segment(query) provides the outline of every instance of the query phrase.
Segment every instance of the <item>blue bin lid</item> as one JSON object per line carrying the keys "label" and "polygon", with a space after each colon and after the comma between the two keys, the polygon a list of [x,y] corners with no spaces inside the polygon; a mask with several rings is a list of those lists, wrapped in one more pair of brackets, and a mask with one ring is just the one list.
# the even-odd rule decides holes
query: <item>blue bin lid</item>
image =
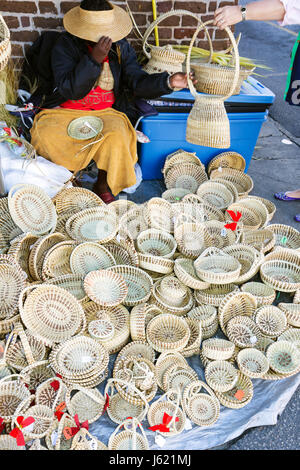
{"label": "blue bin lid", "polygon": [[[225,102],[238,103],[265,103],[272,104],[275,99],[275,94],[269,89],[262,84],[253,77],[249,77],[243,84],[241,88],[241,94],[232,96]],[[185,100],[194,101],[194,97],[187,88],[186,90],[177,91],[167,95],[164,95],[160,98],[168,98],[168,100],[172,99],[181,100]]]}

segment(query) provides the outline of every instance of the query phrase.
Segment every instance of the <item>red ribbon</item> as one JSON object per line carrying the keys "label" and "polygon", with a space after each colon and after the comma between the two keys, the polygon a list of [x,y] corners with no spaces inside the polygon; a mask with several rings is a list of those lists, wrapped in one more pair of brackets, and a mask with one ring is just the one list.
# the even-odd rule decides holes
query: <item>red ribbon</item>
{"label": "red ribbon", "polygon": [[106,394],[106,399],[103,410],[102,414],[104,414],[107,409],[109,406],[109,396],[110,395]]}
{"label": "red ribbon", "polygon": [[61,403],[56,407],[55,416],[57,417],[58,421],[60,421],[64,413],[64,411],[62,410],[66,409],[66,404],[67,403],[63,402]]}
{"label": "red ribbon", "polygon": [[74,436],[83,428],[87,430],[88,432],[89,427],[88,420],[84,421],[86,422],[80,423],[79,420],[77,413],[74,417],[74,420],[76,424],[76,427],[66,427],[63,432],[65,437],[67,440]]}
{"label": "red ribbon", "polygon": [[54,381],[50,383],[50,385],[56,392],[59,388],[59,384],[60,385],[59,381],[55,380]]}
{"label": "red ribbon", "polygon": [[233,231],[235,231],[237,227],[237,223],[240,219],[242,216],[241,212],[237,211],[237,213],[231,210],[227,210],[226,212],[228,213],[233,221],[233,223],[226,224],[224,227]]}
{"label": "red ribbon", "polygon": [[5,426],[4,419],[0,417],[0,434],[1,434]]}
{"label": "red ribbon", "polygon": [[17,426],[8,434],[11,436],[16,439],[17,446],[24,446],[25,444],[24,436],[22,430],[24,428],[31,425],[31,424],[35,422],[35,420],[33,417],[29,417],[25,419],[24,418],[23,416],[18,416],[16,420],[17,422]]}
{"label": "red ribbon", "polygon": [[11,135],[11,129],[8,127],[4,127],[3,129],[10,137]]}
{"label": "red ribbon", "polygon": [[[171,416],[166,413],[164,413],[163,417],[163,421],[162,423],[148,428],[149,430],[154,431],[166,432],[170,432],[168,425],[171,421],[172,420],[172,416]],[[174,422],[178,422],[180,418],[176,417]]]}

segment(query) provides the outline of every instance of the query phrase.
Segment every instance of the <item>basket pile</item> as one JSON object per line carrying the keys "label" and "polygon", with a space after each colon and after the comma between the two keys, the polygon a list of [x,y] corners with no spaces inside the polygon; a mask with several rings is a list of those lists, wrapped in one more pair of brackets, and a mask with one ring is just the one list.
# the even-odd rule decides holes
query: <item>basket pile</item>
{"label": "basket pile", "polygon": [[[269,225],[275,210],[265,199],[249,196],[254,182],[243,171],[243,160],[223,155],[210,170],[210,180],[197,155],[179,150],[167,158],[163,171],[170,192],[161,198],[156,197],[141,205],[121,202],[106,206],[90,191],[79,188],[65,189],[51,200],[31,185],[22,185],[1,201],[1,220],[10,220],[10,233],[6,224],[1,225],[2,253],[0,257],[0,338],[4,349],[0,361],[0,414],[6,425],[0,444],[3,449],[21,448],[10,434],[21,416],[34,420],[22,447],[30,449],[33,438],[35,447],[53,449],[148,449],[148,440],[156,431],[165,438],[184,432],[187,419],[195,426],[214,426],[220,415],[220,405],[237,410],[247,405],[253,397],[252,379],[279,380],[300,372],[300,254],[297,233],[286,225]],[[117,427],[112,436],[103,443],[83,427],[82,423],[100,423],[104,412]],[[191,186],[177,186],[175,170],[186,173]],[[201,381],[192,365],[195,360],[204,366],[205,382]],[[278,292],[286,293],[284,300],[278,302]],[[68,428],[78,429],[73,436],[68,436]],[[104,382],[106,390],[102,394],[97,387]],[[146,416],[151,430],[144,433]],[[108,369],[109,361],[113,363],[112,373]]]}

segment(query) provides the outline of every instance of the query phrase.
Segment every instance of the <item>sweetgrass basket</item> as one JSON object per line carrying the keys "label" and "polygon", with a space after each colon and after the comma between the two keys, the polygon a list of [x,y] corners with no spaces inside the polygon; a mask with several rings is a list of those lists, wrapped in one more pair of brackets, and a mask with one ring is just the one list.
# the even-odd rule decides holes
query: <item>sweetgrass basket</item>
{"label": "sweetgrass basket", "polygon": [[298,251],[300,251],[300,234],[298,230],[290,226],[281,224],[273,224],[268,226],[268,229],[272,231],[275,235],[275,246],[287,248]]}
{"label": "sweetgrass basket", "polygon": [[219,323],[222,330],[226,336],[226,328],[228,321],[237,316],[245,316],[252,317],[257,307],[257,303],[256,299],[252,294],[241,292],[231,292],[225,296],[220,304],[218,313]]}
{"label": "sweetgrass basket", "polygon": [[249,404],[253,397],[253,385],[251,379],[239,371],[238,372],[238,378],[236,383],[234,387],[230,390],[226,392],[221,393],[216,391],[215,393],[219,401],[224,407],[232,409],[240,409]]}
{"label": "sweetgrass basket", "polygon": [[149,275],[141,269],[133,266],[117,265],[107,269],[107,272],[117,273],[123,277],[128,288],[128,292],[123,303],[126,306],[132,307],[140,303],[147,302],[151,295],[153,285],[153,281]]}
{"label": "sweetgrass basket", "polygon": [[110,203],[110,208],[114,209],[116,213],[119,218],[121,217],[132,208],[136,207],[137,204],[134,202],[127,199],[119,199]]}
{"label": "sweetgrass basket", "polygon": [[119,273],[104,269],[93,271],[86,275],[84,282],[84,289],[89,298],[100,306],[109,307],[116,306],[123,303],[128,293],[128,288],[124,277]]}
{"label": "sweetgrass basket", "polygon": [[258,326],[260,330],[263,334],[272,338],[275,338],[279,336],[286,330],[287,326],[287,318],[285,313],[279,308],[272,305],[267,305],[259,308],[255,313],[255,321]]}
{"label": "sweetgrass basket", "polygon": [[125,360],[124,359],[129,356],[133,357],[144,358],[153,363],[155,362],[155,354],[156,354],[154,350],[146,341],[136,340],[132,341],[123,347],[120,351],[116,359],[116,363],[119,359]]}
{"label": "sweetgrass basket", "polygon": [[293,263],[288,262],[274,259],[275,260],[270,260],[263,263],[260,268],[260,273],[262,281],[266,284],[278,291],[291,293],[297,291],[300,287],[300,266]]}
{"label": "sweetgrass basket", "polygon": [[208,248],[195,260],[194,265],[197,274],[200,279],[211,284],[230,284],[236,282],[240,276],[241,265],[237,259],[227,254],[216,248]]}
{"label": "sweetgrass basket", "polygon": [[160,354],[156,362],[155,367],[155,372],[156,380],[160,388],[163,389],[163,379],[164,375],[170,366],[177,365],[181,367],[189,367],[187,362],[185,358],[183,357],[181,353],[173,351],[175,352],[164,352]]}
{"label": "sweetgrass basket", "polygon": [[54,411],[56,410],[57,405],[64,401],[65,401],[65,397],[67,390],[67,388],[63,382],[59,377],[50,377],[37,386],[35,393],[35,400],[36,404],[46,406]]}
{"label": "sweetgrass basket", "polygon": [[293,374],[298,372],[300,365],[300,353],[298,348],[292,343],[288,341],[277,341],[269,346],[266,353],[271,369],[277,373],[285,375]]}
{"label": "sweetgrass basket", "polygon": [[[244,231],[252,230],[256,230],[260,228],[262,224],[262,220],[260,214],[254,210],[244,206],[240,201],[232,204],[228,207],[228,211],[232,211],[241,213],[241,217],[238,223],[242,225]],[[227,223],[231,223],[232,219],[229,213],[227,211],[225,214],[225,219]]]}
{"label": "sweetgrass basket", "polygon": [[212,360],[227,360],[231,358],[233,354],[235,347],[234,343],[230,341],[224,339],[218,338],[213,338],[207,339],[202,343],[202,353],[208,358]]}
{"label": "sweetgrass basket", "polygon": [[247,282],[241,286],[241,291],[244,292],[252,294],[256,299],[257,301],[257,307],[260,307],[264,305],[271,305],[275,299],[276,295],[276,291],[272,288],[261,282]]}
{"label": "sweetgrass basket", "polygon": [[168,155],[167,156],[163,167],[162,172],[165,175],[171,167],[184,163],[192,163],[199,166],[203,167],[203,165],[201,161],[198,156],[194,153],[188,152],[182,149],[178,149],[178,150]]}
{"label": "sweetgrass basket", "polygon": [[248,348],[255,347],[261,338],[261,334],[260,330],[257,325],[252,318],[246,315],[238,315],[233,317],[227,322],[226,327],[226,333],[231,342],[240,348]]}
{"label": "sweetgrass basket", "polygon": [[275,244],[275,234],[268,228],[264,228],[266,229],[261,229],[242,232],[241,237],[241,243],[251,246],[261,252],[266,253],[274,248]]}
{"label": "sweetgrass basket", "polygon": [[75,241],[66,240],[55,244],[48,250],[43,258],[42,265],[42,270],[41,275],[43,282],[53,278],[59,277],[66,274],[72,274],[70,263],[70,257],[73,250],[76,245]]}
{"label": "sweetgrass basket", "polygon": [[263,353],[257,349],[253,348],[245,348],[238,353],[237,360],[238,366],[242,373],[251,378],[259,378],[265,375],[269,368],[269,361]]}
{"label": "sweetgrass basket", "polygon": [[44,405],[33,405],[28,408],[25,412],[19,408],[19,410],[16,410],[11,423],[14,428],[17,424],[17,420],[18,415],[24,416],[24,419],[30,417],[34,418],[33,428],[30,432],[26,432],[26,440],[35,439],[40,439],[46,436],[47,433],[51,427],[53,422],[55,418],[52,409]]}
{"label": "sweetgrass basket", "polygon": [[162,193],[161,197],[171,203],[175,203],[180,201],[184,198],[183,197],[191,193],[189,189],[181,188],[172,188],[167,190]]}
{"label": "sweetgrass basket", "polygon": [[205,202],[212,205],[216,207],[220,210],[224,210],[234,202],[234,198],[232,193],[230,191],[226,186],[219,182],[212,181],[208,181],[203,183],[198,187],[197,191],[197,195],[201,197]]}
{"label": "sweetgrass basket", "polygon": [[[190,331],[190,335],[189,340],[186,346],[182,351],[181,349],[181,354],[185,357],[190,357],[199,354],[201,341],[202,339],[202,331],[200,322],[192,318],[186,318],[185,320],[189,327]],[[177,387],[173,387],[171,388],[175,388]]]}
{"label": "sweetgrass basket", "polygon": [[222,174],[222,168],[231,168],[243,171],[245,170],[246,164],[245,159],[239,153],[232,151],[227,152],[223,152],[219,154],[210,161],[208,165],[207,171],[209,176],[212,171],[216,169]]}
{"label": "sweetgrass basket", "polygon": [[188,312],[187,316],[200,322],[202,328],[205,328],[211,326],[217,319],[217,310],[214,306],[210,305],[199,305]]}
{"label": "sweetgrass basket", "polygon": [[208,180],[207,175],[203,167],[203,166],[188,162],[183,162],[179,165],[175,165],[169,168],[165,174],[164,181],[167,189],[178,188],[182,188],[187,190],[191,193],[195,193],[200,185]]}
{"label": "sweetgrass basket", "polygon": [[9,58],[11,54],[10,31],[3,18],[1,14],[0,17],[0,71],[2,71],[6,66],[8,62]]}
{"label": "sweetgrass basket", "polygon": [[160,257],[172,258],[176,250],[177,246],[176,242],[173,236],[169,233],[161,230],[153,229],[148,229],[148,230],[141,232],[138,236],[136,240],[136,245],[139,252],[142,253]]}
{"label": "sweetgrass basket", "polygon": [[148,324],[150,320],[161,313],[162,313],[160,309],[154,305],[151,305],[146,303],[142,303],[132,308],[130,316],[130,331],[131,337],[133,341],[146,341],[146,329]]}
{"label": "sweetgrass basket", "polygon": [[215,180],[213,179],[219,178],[227,180],[234,184],[237,190],[240,197],[246,196],[253,190],[254,184],[252,178],[247,174],[239,170],[228,168],[223,168],[221,173],[217,170],[213,170],[210,175],[210,180]]}
{"label": "sweetgrass basket", "polygon": [[147,223],[149,227],[167,231],[172,234],[174,231],[173,208],[171,203],[163,199],[156,197],[149,199],[144,208],[143,216]]}
{"label": "sweetgrass basket", "polygon": [[139,263],[139,267],[146,271],[150,274],[153,280],[153,274],[157,273],[162,275],[171,274],[174,268],[174,260],[162,257],[139,253],[138,255]]}
{"label": "sweetgrass basket", "polygon": [[108,448],[104,443],[100,441],[86,430],[85,428],[81,428],[74,437],[72,441],[72,445],[70,450],[84,451],[97,450],[97,451],[108,450]]}
{"label": "sweetgrass basket", "polygon": [[194,263],[192,259],[180,257],[175,260],[174,268],[174,272],[176,276],[181,282],[187,286],[192,289],[204,289],[208,288],[210,284],[203,281],[198,277],[196,271],[194,267]]}
{"label": "sweetgrass basket", "polygon": [[148,221],[144,217],[144,205],[137,205],[130,209],[124,214],[120,217],[119,222],[119,226],[122,230],[126,230],[129,235],[134,241],[140,233],[148,229],[149,225]]}
{"label": "sweetgrass basket", "polygon": [[167,391],[171,389],[180,390],[181,397],[186,387],[192,382],[198,379],[197,373],[190,367],[184,367],[177,365],[171,365],[166,371],[163,376],[163,391]]}
{"label": "sweetgrass basket", "polygon": [[34,362],[43,360],[46,354],[46,350],[43,343],[32,336],[27,330],[25,332],[20,322],[14,326],[13,330],[7,341],[6,348],[4,352],[3,359],[8,366],[18,371],[20,371],[29,365],[33,364]]}
{"label": "sweetgrass basket", "polygon": [[251,279],[258,273],[260,267],[264,260],[263,254],[258,251],[254,248],[243,244],[235,244],[223,248],[223,252],[237,259],[241,266],[240,277],[234,282],[237,284],[242,284]]}
{"label": "sweetgrass basket", "polygon": [[157,431],[165,437],[169,437],[180,434],[184,429],[186,418],[184,411],[180,407],[180,391],[178,390],[170,389],[163,395],[151,404],[148,412],[147,417],[149,423],[151,427],[163,423],[163,418],[165,413],[172,417],[172,418],[168,425],[169,432],[165,432]]}
{"label": "sweetgrass basket", "polygon": [[105,205],[83,210],[75,214],[68,219],[66,223],[65,228],[70,237],[78,242],[93,241],[104,243],[113,239],[117,233],[118,225],[117,216],[115,212]]}
{"label": "sweetgrass basket", "polygon": [[204,221],[215,220],[222,222],[224,222],[225,218],[223,212],[219,210],[214,206],[211,205],[204,202],[202,198],[201,198],[195,194],[191,194],[184,196],[184,197],[182,201],[184,203],[190,203],[196,206],[197,210],[199,211],[201,210],[203,214],[203,219]]}
{"label": "sweetgrass basket", "polygon": [[60,233],[52,233],[54,234],[47,235],[39,238],[33,245],[30,251],[28,261],[28,266],[30,274],[32,278],[37,281],[42,281],[42,267],[44,258],[48,250],[58,243],[65,240],[65,236]]}
{"label": "sweetgrass basket", "polygon": [[181,223],[177,222],[175,226],[174,234],[180,253],[186,257],[194,259],[201,255],[201,253],[213,244],[212,239],[208,230],[204,224],[187,222]]}
{"label": "sweetgrass basket", "polygon": [[57,217],[54,205],[49,196],[38,186],[27,184],[18,184],[11,188],[8,195],[8,203],[10,214],[16,225],[24,232],[30,232],[34,235],[42,235],[54,232],[57,221]]}
{"label": "sweetgrass basket", "polygon": [[153,318],[149,323],[147,327],[146,334],[148,343],[153,347],[153,349],[159,352],[179,351],[185,348],[189,340],[190,334],[190,330],[185,320],[177,316],[170,314],[162,314]]}
{"label": "sweetgrass basket", "polygon": [[219,361],[213,361],[208,364],[205,370],[205,378],[208,385],[214,390],[220,392],[224,392],[228,391],[234,387],[237,381],[238,377],[238,372],[236,368],[229,362],[225,361],[217,360]]}
{"label": "sweetgrass basket", "polygon": [[27,274],[29,280],[32,280],[29,268],[29,257],[32,245],[38,240],[38,237],[29,233],[23,236],[19,239],[14,242],[13,240],[7,253],[13,257],[19,265],[23,271]]}
{"label": "sweetgrass basket", "polygon": [[239,288],[237,285],[233,284],[219,285],[211,284],[209,287],[203,290],[198,290],[194,292],[195,301],[199,304],[205,304],[217,307],[219,307],[223,300],[229,293],[238,292]]}
{"label": "sweetgrass basket", "polygon": [[298,328],[288,328],[283,334],[279,336],[277,340],[279,341],[283,341],[281,340],[292,342],[300,351],[300,329]]}
{"label": "sweetgrass basket", "polygon": [[82,243],[73,249],[70,258],[70,267],[73,273],[77,275],[86,276],[89,272],[98,270],[105,269],[116,264],[115,260],[111,253],[104,247],[96,243],[90,242]]}
{"label": "sweetgrass basket", "polygon": [[83,210],[99,206],[104,206],[102,199],[93,192],[87,189],[78,187],[74,187],[70,188],[65,188],[57,194],[53,200],[58,214],[72,213],[73,214]]}
{"label": "sweetgrass basket", "polygon": [[[122,450],[136,450],[134,451],[143,450],[149,450],[149,445],[148,440],[141,424],[136,418],[129,418],[126,420],[117,427],[109,439],[108,446],[109,450],[119,451]],[[120,430],[124,427],[124,430]],[[140,430],[140,433],[137,431]]]}
{"label": "sweetgrass basket", "polygon": [[288,325],[290,325],[294,327],[300,327],[300,304],[298,304],[292,303],[294,304],[286,303],[279,303],[278,305],[279,309],[283,311],[286,317]]}
{"label": "sweetgrass basket", "polygon": [[199,426],[211,426],[218,420],[220,413],[220,404],[213,391],[204,382],[197,380],[190,383],[184,390],[182,400],[183,408],[188,417],[191,421]]}
{"label": "sweetgrass basket", "polygon": [[[194,299],[191,291],[188,287],[183,285],[180,281],[173,276],[167,276],[162,279],[155,282],[152,293],[151,301],[157,306],[165,313],[171,313],[175,315],[180,316],[184,315],[193,308],[194,304]],[[161,288],[161,283],[166,279],[171,288],[170,289],[171,294],[167,293],[167,291]]]}
{"label": "sweetgrass basket", "polygon": [[18,306],[18,301],[21,293],[25,286],[25,282],[24,273],[19,266],[15,264],[1,263],[0,266],[0,320],[7,320],[11,318],[17,314]]}
{"label": "sweetgrass basket", "polygon": [[239,204],[243,207],[249,208],[255,212],[261,220],[261,223],[259,228],[264,228],[267,224],[269,221],[269,214],[266,205],[261,201],[255,198],[248,197],[244,197],[239,199]]}
{"label": "sweetgrass basket", "polygon": [[26,410],[25,404],[28,408],[31,402],[30,398],[31,396],[30,392],[22,380],[20,376],[16,374],[12,374],[5,377],[0,380],[0,415],[4,421],[6,423],[10,422],[21,403],[24,407],[23,410]]}
{"label": "sweetgrass basket", "polygon": [[110,242],[103,245],[111,254],[115,260],[117,265],[131,265],[137,267],[139,266],[139,261],[138,254],[132,244],[128,242],[122,240],[118,241],[114,240]]}
{"label": "sweetgrass basket", "polygon": [[65,400],[68,412],[73,416],[78,415],[79,422],[84,422],[87,420],[90,424],[98,420],[102,414],[105,403],[105,400],[103,396],[96,388],[92,389],[87,389],[78,385],[75,385],[68,389],[65,398]]}

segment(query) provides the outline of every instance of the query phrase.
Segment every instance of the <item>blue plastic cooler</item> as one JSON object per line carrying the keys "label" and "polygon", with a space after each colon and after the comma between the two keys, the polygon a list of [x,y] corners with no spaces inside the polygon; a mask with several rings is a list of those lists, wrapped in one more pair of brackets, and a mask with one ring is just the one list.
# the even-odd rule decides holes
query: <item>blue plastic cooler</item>
{"label": "blue plastic cooler", "polygon": [[159,113],[159,115],[143,118],[138,128],[147,135],[151,142],[139,145],[139,163],[145,180],[162,179],[162,168],[167,155],[181,148],[195,153],[206,166],[211,159],[223,151],[232,150],[241,154],[246,159],[246,171],[248,169],[261,128],[268,115],[268,109],[274,101],[275,97],[274,93],[256,80],[251,77],[243,85],[240,94],[231,97],[225,103],[226,110],[230,121],[231,139],[231,145],[229,149],[219,149],[200,146],[188,143],[185,138],[188,115],[194,101],[193,95],[187,90],[172,93],[152,102]]}

